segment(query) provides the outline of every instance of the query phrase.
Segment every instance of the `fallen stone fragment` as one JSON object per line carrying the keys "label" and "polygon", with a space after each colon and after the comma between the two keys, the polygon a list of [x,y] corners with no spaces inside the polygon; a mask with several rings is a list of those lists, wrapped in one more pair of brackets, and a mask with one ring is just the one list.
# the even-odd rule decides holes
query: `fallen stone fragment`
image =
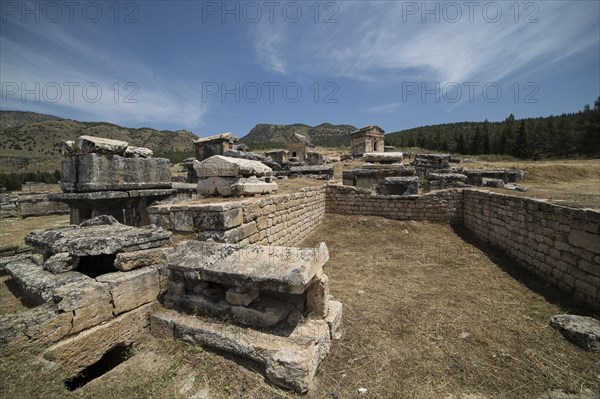
{"label": "fallen stone fragment", "polygon": [[51,256],[44,262],[43,267],[47,270],[55,274],[64,273],[76,269],[79,263],[79,256],[72,255],[67,252],[58,253]]}
{"label": "fallen stone fragment", "polygon": [[589,351],[600,352],[600,321],[591,317],[564,314],[562,315],[557,315],[552,317],[550,321],[551,326],[561,332],[564,336],[577,345]]}
{"label": "fallen stone fragment", "polygon": [[148,266],[164,264],[166,261],[166,255],[164,249],[148,249],[132,252],[126,252],[117,254],[114,265],[117,270],[124,271],[128,271]]}
{"label": "fallen stone fragment", "polygon": [[96,153],[103,154],[114,154],[123,155],[128,145],[128,143],[124,141],[109,139],[91,136],[83,135],[78,138],[75,143],[75,147],[79,153],[84,154]]}
{"label": "fallen stone fragment", "polygon": [[502,188],[506,185],[502,179],[490,178],[482,178],[481,182],[481,186],[488,187]]}
{"label": "fallen stone fragment", "polygon": [[259,290],[253,289],[234,288],[230,289],[226,292],[226,301],[232,305],[247,306],[259,297]]}
{"label": "fallen stone fragment", "polygon": [[124,153],[125,157],[132,157],[147,158],[151,158],[153,154],[153,152],[150,148],[140,147],[128,146],[125,151]]}

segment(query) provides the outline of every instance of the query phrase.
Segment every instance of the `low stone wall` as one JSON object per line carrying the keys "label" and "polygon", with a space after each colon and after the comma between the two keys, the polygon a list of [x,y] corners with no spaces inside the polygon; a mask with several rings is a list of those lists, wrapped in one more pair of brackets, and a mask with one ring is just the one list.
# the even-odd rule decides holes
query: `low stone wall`
{"label": "low stone wall", "polygon": [[217,241],[232,243],[270,245],[293,245],[300,242],[319,226],[325,215],[325,187],[304,188],[296,193],[279,195],[233,202],[207,203],[196,201],[156,205],[148,208],[151,222],[170,231],[185,234],[196,233],[202,241],[211,238]]}
{"label": "low stone wall", "polygon": [[22,194],[19,192],[8,195],[4,195],[3,201],[0,201],[0,218],[11,217],[21,217],[21,218],[59,214],[69,214],[69,209],[68,205],[49,200],[50,193],[34,194]]}
{"label": "low stone wall", "polygon": [[481,239],[503,250],[527,268],[561,290],[597,309],[600,309],[600,212],[588,209],[576,209],[552,204],[539,200],[470,189],[465,189],[464,194],[464,226]]}
{"label": "low stone wall", "polygon": [[419,196],[396,196],[372,195],[371,190],[363,189],[350,186],[331,185],[327,188],[327,213],[380,216],[398,220],[414,220],[449,223],[453,224],[462,222],[462,191],[455,189],[438,191]]}

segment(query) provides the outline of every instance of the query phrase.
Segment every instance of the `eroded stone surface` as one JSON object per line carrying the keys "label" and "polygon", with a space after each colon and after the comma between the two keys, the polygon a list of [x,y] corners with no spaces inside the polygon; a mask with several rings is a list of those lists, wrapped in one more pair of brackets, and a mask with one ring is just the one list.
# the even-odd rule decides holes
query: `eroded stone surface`
{"label": "eroded stone surface", "polygon": [[272,175],[272,169],[260,162],[252,160],[215,155],[200,162],[194,160],[193,166],[197,173],[199,178],[216,177],[231,177],[268,176]]}
{"label": "eroded stone surface", "polygon": [[73,271],[57,274],[52,273],[35,264],[29,259],[23,259],[8,264],[5,268],[22,290],[30,295],[36,296],[47,302],[51,301],[53,297],[56,288],[66,284],[77,282],[81,283],[91,279],[80,273]]}
{"label": "eroded stone surface", "polygon": [[170,160],[162,158],[126,158],[119,155],[110,155],[95,153],[67,156],[63,161],[60,186],[64,192],[85,192],[119,190],[147,189],[156,188],[171,188]]}
{"label": "eroded stone surface", "polygon": [[114,309],[113,311],[115,315],[134,309],[142,305],[156,300],[159,293],[159,273],[156,267],[149,267],[126,272],[118,272],[105,274],[96,278],[97,281],[109,284]]}
{"label": "eroded stone surface", "polygon": [[550,325],[562,333],[567,338],[577,345],[587,350],[596,352],[600,352],[600,321],[591,317],[564,314],[564,315],[553,316],[550,321]]}
{"label": "eroded stone surface", "polygon": [[55,274],[64,273],[68,271],[74,270],[77,268],[79,261],[79,257],[72,255],[67,252],[58,253],[51,256],[44,262],[43,267],[47,270]]}
{"label": "eroded stone surface", "polygon": [[148,317],[153,309],[153,304],[147,304],[117,317],[109,322],[87,329],[52,346],[44,352],[44,358],[51,360],[61,365],[66,372],[74,374],[78,373],[90,365],[96,362],[108,351],[119,344],[130,344],[136,341],[145,331],[149,324]]}
{"label": "eroded stone surface", "polygon": [[318,366],[329,352],[331,343],[329,329],[326,322],[322,320],[307,320],[299,324],[284,336],[275,335],[226,324],[201,320],[192,316],[182,315],[170,310],[166,310],[151,315],[151,332],[163,338],[170,337],[181,339],[189,343],[205,345],[252,359],[265,365],[267,378],[274,384],[300,392],[306,392],[309,388]]}
{"label": "eroded stone surface", "polygon": [[26,243],[40,251],[52,254],[66,252],[76,256],[85,256],[111,254],[133,251],[158,247],[166,243],[170,240],[171,233],[161,228],[151,227],[136,228],[117,223],[108,225],[104,224],[87,226],[67,226],[34,231],[25,237]]}
{"label": "eroded stone surface", "polygon": [[403,152],[371,152],[363,154],[363,159],[365,162],[386,163],[402,162],[403,158]]}
{"label": "eroded stone surface", "polygon": [[117,270],[124,271],[128,271],[148,266],[164,264],[166,261],[166,253],[164,249],[147,249],[138,251],[121,253],[117,254],[114,265]]}
{"label": "eroded stone surface", "polygon": [[314,276],[321,270],[330,257],[325,242],[313,249],[250,245],[241,247],[238,245],[196,241],[184,241],[176,246],[174,252],[168,256],[167,263],[170,268],[182,272],[188,277],[195,279],[248,288],[298,294],[304,292]]}
{"label": "eroded stone surface", "polygon": [[93,153],[114,154],[123,154],[128,146],[128,142],[97,137],[93,136],[81,135],[75,142],[74,146],[78,153],[85,154]]}

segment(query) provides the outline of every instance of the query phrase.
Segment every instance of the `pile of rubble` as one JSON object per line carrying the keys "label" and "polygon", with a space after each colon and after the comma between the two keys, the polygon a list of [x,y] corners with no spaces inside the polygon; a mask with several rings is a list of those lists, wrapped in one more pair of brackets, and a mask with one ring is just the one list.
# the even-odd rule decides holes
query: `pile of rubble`
{"label": "pile of rubble", "polygon": [[75,141],[66,141],[61,143],[61,151],[65,158],[63,162],[60,186],[63,192],[49,195],[50,200],[67,203],[70,208],[71,224],[78,224],[97,215],[112,215],[121,223],[136,226],[148,225],[146,206],[151,202],[169,197],[174,193],[171,181],[170,160],[161,158],[152,158],[153,152],[146,148],[129,146],[127,142],[89,136],[81,136]]}

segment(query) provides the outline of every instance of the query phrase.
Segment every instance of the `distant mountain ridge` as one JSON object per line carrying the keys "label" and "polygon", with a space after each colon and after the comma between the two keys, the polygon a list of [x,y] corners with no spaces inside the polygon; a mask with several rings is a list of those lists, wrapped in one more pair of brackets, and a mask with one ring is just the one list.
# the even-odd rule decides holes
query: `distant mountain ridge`
{"label": "distant mountain ridge", "polygon": [[277,124],[258,124],[246,135],[239,140],[254,149],[261,148],[266,148],[281,147],[292,134],[296,133],[308,136],[313,145],[327,147],[341,147],[350,145],[350,134],[358,128],[351,125],[335,125],[328,123],[323,123],[316,126],[311,126],[304,124],[276,125]]}
{"label": "distant mountain ridge", "polygon": [[191,132],[186,130],[172,131],[165,130],[161,131],[150,128],[128,128],[105,122],[81,122],[32,112],[10,111],[0,111],[0,172],[9,172],[47,170],[52,171],[59,168],[62,157],[58,150],[58,143],[63,140],[73,140],[82,135],[90,135],[126,141],[131,145],[151,148],[157,156],[178,157],[193,156],[194,147],[192,141],[198,137]]}

